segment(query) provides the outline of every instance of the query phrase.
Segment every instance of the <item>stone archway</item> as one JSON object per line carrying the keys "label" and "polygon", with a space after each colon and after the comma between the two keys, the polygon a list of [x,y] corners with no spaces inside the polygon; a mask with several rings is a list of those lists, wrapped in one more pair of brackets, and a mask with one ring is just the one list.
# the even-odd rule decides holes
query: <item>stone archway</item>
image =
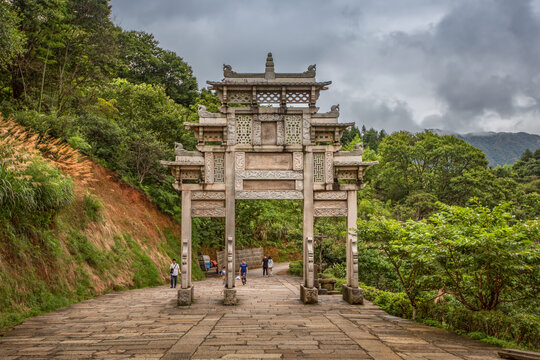
{"label": "stone archway", "polygon": [[234,273],[235,223],[235,204],[237,199],[303,199],[303,282],[300,288],[300,298],[305,303],[316,303],[319,295],[313,283],[314,267],[314,217],[347,217],[347,282],[343,291],[343,298],[351,304],[362,302],[362,291],[358,287],[357,239],[355,234],[357,215],[357,191],[363,188],[362,180],[365,169],[377,163],[362,161],[362,147],[357,147],[354,151],[341,152],[340,138],[346,128],[354,123],[338,123],[339,106],[333,106],[329,112],[319,114],[316,104],[320,91],[326,90],[331,81],[317,82],[315,78],[315,65],[309,66],[307,71],[300,73],[275,73],[272,56],[269,52],[264,73],[237,73],[228,65],[224,65],[224,80],[207,82],[216,92],[222,103],[218,113],[209,113],[204,106],[199,106],[199,123],[183,123],[186,127],[191,128],[198,140],[197,151],[186,151],[177,143],[175,150],[175,161],[162,161],[171,171],[176,180],[174,188],[182,193],[182,221],[181,288],[178,292],[178,305],[189,305],[193,299],[193,287],[191,283],[191,217],[225,217],[227,275],[224,304],[236,305],[236,295]]}

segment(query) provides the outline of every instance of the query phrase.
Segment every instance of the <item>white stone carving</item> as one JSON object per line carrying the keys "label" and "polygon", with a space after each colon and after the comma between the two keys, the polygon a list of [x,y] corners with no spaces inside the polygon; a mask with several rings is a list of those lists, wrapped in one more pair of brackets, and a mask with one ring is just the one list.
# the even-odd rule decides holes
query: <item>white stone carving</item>
{"label": "white stone carving", "polygon": [[303,179],[303,171],[278,170],[246,170],[244,171],[236,171],[236,177],[241,179],[260,180],[299,180]]}
{"label": "white stone carving", "polygon": [[253,120],[252,125],[253,129],[253,133],[252,144],[255,145],[261,145],[261,123],[262,122]]}
{"label": "white stone carving", "polygon": [[237,143],[236,136],[236,121],[234,117],[232,116],[228,116],[227,120],[228,124],[227,129],[227,144],[230,145],[234,145]]}
{"label": "white stone carving", "polygon": [[237,171],[241,171],[245,170],[245,162],[246,164],[245,157],[245,152],[236,152],[235,155],[235,170]]}
{"label": "white stone carving", "polygon": [[279,121],[281,120],[281,116],[278,114],[259,114],[258,116],[258,120],[261,121]]}
{"label": "white stone carving", "polygon": [[257,199],[303,199],[303,192],[295,190],[289,191],[277,191],[271,190],[269,191],[240,191],[236,192],[236,199],[242,200]]}
{"label": "white stone carving", "polygon": [[205,183],[213,183],[214,181],[214,153],[210,152],[206,152],[205,155]]}
{"label": "white stone carving", "polygon": [[211,191],[193,191],[192,194],[192,200],[224,200],[225,198],[225,193],[223,192]]}
{"label": "white stone carving", "polygon": [[303,180],[296,180],[295,185],[295,189],[297,190],[301,190],[299,191],[303,190]]}
{"label": "white stone carving", "polygon": [[192,209],[192,217],[225,217],[225,208],[215,208],[213,209]]}
{"label": "white stone carving", "polygon": [[314,242],[312,237],[306,237],[306,260],[307,264],[305,264],[306,275],[305,282],[306,280],[305,286],[311,289],[314,285]]}
{"label": "white stone carving", "polygon": [[303,153],[301,152],[293,152],[293,170],[303,170]]}
{"label": "white stone carving", "polygon": [[347,209],[339,208],[327,208],[323,209],[314,209],[314,216],[317,217],[346,217],[347,215]]}
{"label": "white stone carving", "polygon": [[311,126],[310,121],[308,115],[304,115],[303,119],[302,128],[302,141],[303,145],[309,145],[311,142]]}
{"label": "white stone carving", "polygon": [[284,130],[283,121],[277,121],[276,126],[276,145],[284,145]]}
{"label": "white stone carving", "polygon": [[236,191],[240,191],[243,190],[243,180],[238,178],[236,179],[235,180],[235,189]]}
{"label": "white stone carving", "polygon": [[326,167],[325,172],[325,182],[328,183],[332,183],[334,182],[333,161],[333,153],[331,152],[326,152],[325,155],[325,163]]}
{"label": "white stone carving", "polygon": [[347,193],[344,191],[328,191],[324,192],[314,192],[314,200],[347,200]]}
{"label": "white stone carving", "polygon": [[294,144],[302,144],[302,117],[299,115],[290,115],[285,117],[285,144],[289,145]]}

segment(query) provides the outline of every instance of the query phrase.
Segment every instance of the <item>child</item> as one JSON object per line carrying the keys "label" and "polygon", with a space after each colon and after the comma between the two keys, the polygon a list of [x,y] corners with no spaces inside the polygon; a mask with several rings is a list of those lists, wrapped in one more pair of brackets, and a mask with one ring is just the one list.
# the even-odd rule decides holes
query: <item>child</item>
{"label": "child", "polygon": [[242,284],[245,285],[246,285],[247,280],[248,266],[245,259],[243,259],[241,265],[240,263],[239,272],[240,277],[241,275]]}
{"label": "child", "polygon": [[222,280],[222,284],[225,285],[226,283],[226,277],[225,277],[226,275],[225,266],[223,266],[221,271],[220,273]]}

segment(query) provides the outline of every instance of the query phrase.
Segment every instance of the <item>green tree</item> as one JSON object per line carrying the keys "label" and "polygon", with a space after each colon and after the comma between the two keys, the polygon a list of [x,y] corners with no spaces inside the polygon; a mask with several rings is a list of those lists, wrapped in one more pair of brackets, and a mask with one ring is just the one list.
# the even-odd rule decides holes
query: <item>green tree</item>
{"label": "green tree", "polygon": [[510,204],[506,203],[490,209],[476,203],[469,208],[440,204],[441,210],[430,218],[431,224],[423,234],[431,248],[424,258],[431,261],[439,269],[438,274],[444,289],[470,310],[495,310],[501,304],[539,298],[540,254],[540,225],[539,221],[516,222],[508,210]]}
{"label": "green tree", "polygon": [[[383,198],[398,202],[402,202],[415,192],[421,191],[432,195],[434,199],[453,204],[463,204],[470,197],[461,192],[456,196],[456,186],[461,182],[460,178],[467,172],[474,175],[483,175],[487,171],[487,161],[484,154],[480,150],[453,136],[439,136],[427,131],[422,133],[412,134],[405,132],[398,132],[384,138],[379,147],[380,164],[378,166],[375,184],[376,188]],[[468,189],[481,191],[485,184],[477,184],[477,189]]]}
{"label": "green tree", "polygon": [[405,227],[400,221],[381,219],[364,222],[360,222],[358,228],[358,238],[371,247],[381,252],[392,266],[401,286],[409,301],[413,309],[412,318],[416,318],[419,303],[419,299],[423,291],[432,289],[432,278],[433,270],[430,266],[430,262],[425,256],[428,251],[428,245],[425,241],[425,237],[417,235],[424,234],[425,222],[417,222],[411,221],[407,222]]}
{"label": "green tree", "polygon": [[22,55],[23,51],[24,51],[25,37],[24,33],[19,29],[20,25],[19,26],[20,19],[12,3],[8,1],[0,1],[0,70],[5,70],[12,60],[16,57]]}
{"label": "green tree", "polygon": [[166,94],[176,102],[185,106],[192,105],[196,101],[198,88],[196,79],[193,75],[192,69],[181,57],[177,56],[174,52],[160,48],[158,42],[153,35],[144,32],[133,31],[122,33],[121,38],[122,47],[121,52],[122,60],[124,64],[118,76],[125,78],[134,83],[145,83],[155,85],[161,85],[165,88]]}

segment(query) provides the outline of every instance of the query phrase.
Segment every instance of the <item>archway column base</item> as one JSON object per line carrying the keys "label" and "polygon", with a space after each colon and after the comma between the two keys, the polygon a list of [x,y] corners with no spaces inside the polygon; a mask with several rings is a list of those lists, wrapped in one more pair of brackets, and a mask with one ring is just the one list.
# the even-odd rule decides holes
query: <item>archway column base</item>
{"label": "archway column base", "polygon": [[182,288],[178,290],[177,305],[180,306],[189,306],[192,304],[194,297],[194,287],[192,286],[187,288]]}
{"label": "archway column base", "polygon": [[300,297],[301,301],[305,304],[313,304],[318,303],[318,289],[314,287],[312,288],[305,287],[304,285],[300,285]]}
{"label": "archway column base", "polygon": [[342,290],[343,300],[347,302],[352,305],[361,305],[364,303],[363,298],[363,289],[356,287],[346,286],[348,285],[343,284],[342,286]]}
{"label": "archway column base", "polygon": [[229,306],[233,306],[238,304],[238,300],[236,296],[237,292],[236,289],[231,289],[225,288],[224,291],[224,296],[223,305]]}

